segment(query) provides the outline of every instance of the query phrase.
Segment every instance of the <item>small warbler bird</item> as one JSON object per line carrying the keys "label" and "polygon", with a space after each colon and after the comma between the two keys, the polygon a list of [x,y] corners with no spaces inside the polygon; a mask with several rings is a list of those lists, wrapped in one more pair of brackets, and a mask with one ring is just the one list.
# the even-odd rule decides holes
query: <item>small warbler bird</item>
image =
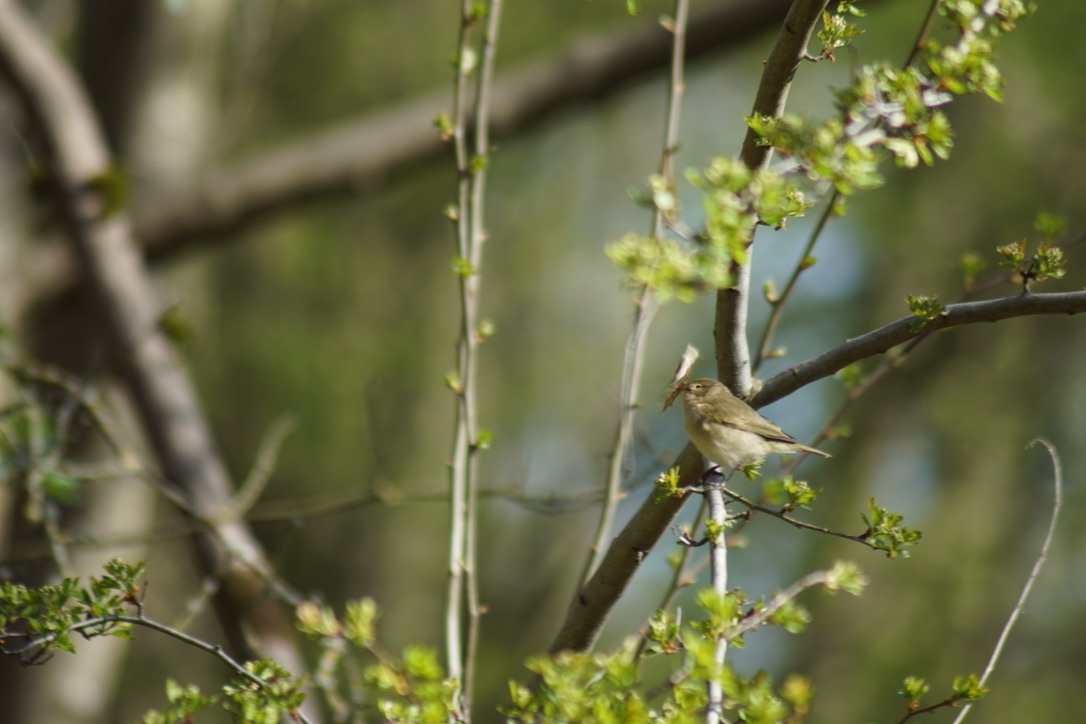
{"label": "small warbler bird", "polygon": [[683,395],[684,428],[693,444],[703,456],[720,467],[722,471],[734,470],[744,465],[762,460],[771,454],[810,453],[829,458],[829,454],[801,444],[737,397],[722,383],[714,379],[700,378],[677,386],[665,405],[665,411],[679,393]]}

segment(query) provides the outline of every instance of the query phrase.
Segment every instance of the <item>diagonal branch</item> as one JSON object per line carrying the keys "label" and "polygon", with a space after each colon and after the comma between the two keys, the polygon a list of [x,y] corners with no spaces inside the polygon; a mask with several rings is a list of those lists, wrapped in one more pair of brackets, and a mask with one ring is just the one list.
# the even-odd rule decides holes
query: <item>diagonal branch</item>
{"label": "diagonal branch", "polygon": [[[389,174],[413,164],[442,157],[447,148],[432,127],[433,120],[449,105],[448,93],[444,90],[326,132],[201,180],[197,187],[146,206],[137,213],[137,226],[153,257],[171,252],[192,242],[195,237],[232,230],[243,223],[289,203],[335,192],[367,192],[380,188]],[[560,54],[511,70],[494,79],[489,129],[494,136],[503,136],[536,124],[561,110],[617,91],[636,78],[666,69],[671,61],[671,38],[652,20],[633,28],[594,34],[574,42]],[[719,2],[692,13],[687,41],[688,57],[696,57],[731,46],[780,20],[789,5],[789,0],[743,0],[739,2]]]}
{"label": "diagonal branch", "polygon": [[[809,383],[830,375],[850,364],[887,351],[893,347],[938,330],[964,325],[998,321],[1017,317],[1056,314],[1075,314],[1086,312],[1086,291],[1043,294],[1027,294],[987,301],[948,305],[937,317],[921,327],[917,327],[918,317],[910,316],[853,339],[834,349],[782,372],[767,380],[752,402],[753,406],[760,407],[782,398]],[[560,632],[551,646],[552,652],[568,649],[585,650],[591,647],[611,610],[648,552],[657,542],[677,514],[685,499],[669,498],[659,502],[654,494],[649,496],[615,540],[593,578],[583,589],[571,608]],[[681,480],[696,480],[702,471],[701,457],[689,444],[678,459]]]}
{"label": "diagonal branch", "polygon": [[[669,498],[659,502],[654,490],[612,543],[592,578],[582,587],[550,649],[552,653],[566,649],[586,650],[593,645],[609,613],[645,557],[677,515],[685,498]],[[828,0],[794,0],[790,8],[758,89],[754,109],[756,113],[778,114],[796,67],[806,54],[807,41]],[[716,356],[720,377],[734,389],[749,390],[751,377],[745,332],[749,277],[749,263],[736,265],[736,286],[718,291],[715,328]],[[699,480],[704,470],[704,461],[689,443],[678,458],[681,483],[688,486]],[[766,160],[759,157],[758,148],[748,152],[745,143],[743,160],[753,169]],[[695,29],[699,24],[692,20],[690,26]]]}
{"label": "diagonal branch", "polygon": [[[132,219],[148,260],[155,263],[234,233],[252,223],[306,201],[349,194],[365,195],[383,188],[389,176],[415,165],[440,159],[448,150],[431,123],[449,104],[448,92],[443,90],[302,139],[255,158],[211,171],[187,188],[136,204]],[[564,109],[620,91],[636,79],[669,67],[671,38],[653,22],[630,29],[599,33],[582,38],[554,56],[507,71],[495,78],[490,126],[494,136],[507,136],[539,123]],[[731,48],[781,20],[790,4],[788,0],[728,0],[692,10],[686,44],[688,59]],[[46,247],[28,261],[28,285],[34,298],[19,300],[24,309],[40,306],[46,297],[56,298],[74,288],[76,272],[67,256],[54,246]]]}
{"label": "diagonal branch", "polygon": [[915,316],[905,317],[878,329],[847,341],[843,344],[820,355],[789,368],[768,379],[750,403],[756,408],[770,404],[815,381],[834,374],[848,365],[885,352],[899,345],[940,330],[968,324],[989,323],[1017,317],[1056,314],[1075,314],[1086,312],[1086,291],[1039,294],[1023,294],[991,300],[947,305],[934,319],[918,327],[919,318]]}
{"label": "diagonal branch", "polygon": [[243,627],[252,632],[258,649],[299,671],[300,656],[293,645],[290,622],[279,608],[264,595],[264,586],[272,577],[262,549],[245,524],[232,511],[230,478],[213,442],[191,382],[171,344],[157,324],[159,309],[128,218],[124,213],[111,213],[98,188],[111,174],[111,160],[89,104],[74,75],[12,0],[0,0],[0,74],[10,83],[33,131],[47,153],[55,196],[68,241],[81,274],[94,297],[107,334],[115,363],[124,377],[166,478],[184,490],[204,532],[196,537],[198,553],[205,570],[223,581],[217,601],[221,621],[236,651],[248,651]]}

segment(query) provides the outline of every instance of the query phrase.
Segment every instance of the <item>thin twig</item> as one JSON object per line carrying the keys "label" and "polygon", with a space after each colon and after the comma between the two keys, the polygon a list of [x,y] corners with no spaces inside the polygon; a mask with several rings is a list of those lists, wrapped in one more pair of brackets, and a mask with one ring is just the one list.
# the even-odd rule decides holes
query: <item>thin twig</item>
{"label": "thin twig", "polygon": [[[126,624],[143,627],[159,632],[197,649],[211,654],[225,663],[239,675],[260,687],[267,687],[271,683],[250,671],[242,664],[225,651],[221,645],[210,643],[161,622],[138,615],[117,614],[101,616],[84,619],[72,625],[66,632],[81,632],[88,629],[93,629],[110,624]],[[4,653],[17,654],[28,652],[48,644],[58,636],[57,631],[34,639],[16,649],[7,649]],[[310,721],[300,710],[290,714],[302,722]]]}
{"label": "thin twig", "polygon": [[[470,177],[471,194],[470,225],[471,265],[476,272],[481,268],[482,248],[487,235],[484,225],[484,209],[487,169],[490,153],[489,127],[492,85],[502,5],[502,0],[490,0],[487,12],[487,23],[482,44],[482,61],[478,76],[474,114],[475,127],[474,154],[485,161]],[[475,360],[469,358],[471,389],[468,401],[468,428],[471,432],[472,455],[467,483],[467,499],[464,562],[468,618],[462,690],[463,704],[461,715],[464,721],[470,721],[472,697],[480,622],[483,608],[480,601],[477,567],[478,468],[475,460],[479,451],[477,444],[479,429],[474,412],[470,408],[475,406]],[[465,327],[461,330],[477,342],[472,347],[472,358],[478,341],[478,324],[477,308],[474,304],[465,308]]]}
{"label": "thin twig", "polygon": [[248,512],[261,496],[276,466],[279,452],[283,442],[295,426],[295,422],[291,416],[285,415],[277,419],[266,432],[259,447],[251,470],[233,500],[235,514],[241,516]]}
{"label": "thin twig", "polygon": [[775,613],[805,590],[818,586],[827,584],[831,578],[831,571],[815,571],[805,575],[787,587],[773,595],[769,601],[756,612],[748,616],[743,617],[736,625],[728,629],[724,635],[728,640],[733,640],[753,630],[769,621]]}
{"label": "thin twig", "polygon": [[764,361],[768,358],[774,335],[785,305],[790,298],[802,273],[811,266],[806,263],[835,209],[840,193],[835,189],[830,195],[823,211],[809,237],[784,288],[776,299],[770,300],[771,312],[764,328],[753,367],[753,373],[757,373]]}
{"label": "thin twig", "polygon": [[[755,374],[770,353],[773,337],[785,304],[791,295],[802,272],[809,268],[805,262],[808,258],[834,212],[841,194],[835,187],[828,198],[823,212],[811,233],[803,251],[799,258],[785,287],[777,299],[771,301],[771,312],[758,347],[758,354],[753,367]],[[903,67],[908,67],[914,63],[922,50],[927,37],[938,15],[939,0],[933,0],[929,10],[907,57]]]}
{"label": "thin twig", "polygon": [[[479,442],[476,380],[479,337],[478,302],[483,245],[485,240],[484,211],[486,168],[489,156],[489,98],[501,5],[500,0],[492,0],[485,7],[487,22],[482,43],[482,59],[475,88],[474,137],[468,142],[469,73],[476,72],[471,65],[473,32],[482,16],[475,1],[464,0],[461,5],[461,20],[457,51],[452,127],[458,182],[455,222],[461,315],[456,355],[456,410],[450,468],[451,517],[446,616],[446,653],[448,676],[459,684],[460,717],[470,721],[470,693],[477,628],[481,609],[475,573],[475,527]],[[463,629],[466,604],[467,630]]]}
{"label": "thin twig", "polygon": [[851,535],[805,522],[789,516],[786,512],[773,509],[755,502],[725,487],[720,487],[721,491],[731,499],[745,506],[751,510],[767,514],[783,521],[797,528],[842,538],[863,544],[874,550],[882,551],[886,550],[873,543],[866,535]]}
{"label": "thin twig", "polygon": [[[615,439],[610,452],[604,499],[591,552],[580,578],[581,586],[586,583],[601,561],[611,534],[616,510],[623,496],[622,485],[626,470],[626,462],[633,439],[645,350],[649,329],[658,307],[651,287],[645,284],[638,292],[634,304],[634,316],[624,347],[619,393],[619,419]],[[689,5],[688,0],[676,0],[670,29],[673,37],[663,144],[660,157],[659,174],[670,188],[674,183],[673,160],[679,144],[681,101],[685,86],[684,75],[684,62]],[[651,223],[651,233],[654,239],[661,240],[665,230],[665,215],[659,208],[654,208]]]}
{"label": "thin twig", "polygon": [[113,430],[113,423],[92,392],[86,389],[81,381],[58,367],[37,362],[6,366],[7,372],[24,384],[30,382],[56,387],[72,399],[77,401],[113,455],[120,461],[127,473],[137,475],[165,497],[170,503],[197,521],[201,521],[200,515],[191,504],[185,494],[172,484],[151,472],[148,467],[133,450],[123,444]]}
{"label": "thin twig", "polygon": [[[1031,442],[1029,446],[1040,444],[1046,448],[1053,466],[1053,480],[1054,498],[1048,528],[1040,550],[1017,601],[1000,634],[983,673],[979,680],[979,685],[983,687],[994,670],[1012,629],[1023,611],[1027,600],[1046,559],[1052,543],[1060,511],[1062,507],[1062,469],[1059,457],[1052,443],[1042,438],[1037,438]],[[974,702],[966,702],[952,724],[961,724]]]}
{"label": "thin twig", "polygon": [[923,49],[927,38],[938,16],[938,10],[941,4],[942,0],[932,0],[929,10],[907,57],[904,67],[909,67],[916,61]]}
{"label": "thin twig", "polygon": [[[469,320],[473,272],[478,272],[469,268],[462,273],[460,281],[461,328],[456,351],[458,382],[454,436],[449,468],[450,482],[450,532],[445,630],[446,640],[446,668],[450,679],[463,683],[462,625],[463,589],[463,561],[466,533],[466,514],[472,433],[469,425],[474,384],[470,378],[470,362],[473,358],[474,342]],[[470,43],[472,25],[470,3],[465,1],[462,5],[455,69],[452,132],[458,180],[455,228],[458,262],[469,265],[471,253],[469,214],[470,190],[469,155],[466,136],[467,108],[466,58],[472,51]]]}

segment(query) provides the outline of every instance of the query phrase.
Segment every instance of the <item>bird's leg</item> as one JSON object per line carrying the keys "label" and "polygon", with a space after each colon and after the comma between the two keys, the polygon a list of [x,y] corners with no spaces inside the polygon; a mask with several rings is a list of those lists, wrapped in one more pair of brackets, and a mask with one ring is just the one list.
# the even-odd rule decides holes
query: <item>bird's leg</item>
{"label": "bird's leg", "polygon": [[715,465],[710,465],[703,473],[699,482],[704,485],[715,475],[719,476],[723,479],[725,479],[719,467]]}

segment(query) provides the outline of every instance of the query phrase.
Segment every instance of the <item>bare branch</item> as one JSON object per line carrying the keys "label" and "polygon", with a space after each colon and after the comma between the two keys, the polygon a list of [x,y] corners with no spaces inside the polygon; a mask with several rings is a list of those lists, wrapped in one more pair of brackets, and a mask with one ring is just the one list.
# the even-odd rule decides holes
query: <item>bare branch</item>
{"label": "bare branch", "polygon": [[864,545],[875,550],[882,551],[886,550],[877,545],[864,535],[851,535],[805,522],[788,515],[785,511],[778,510],[765,506],[747,498],[723,486],[720,490],[731,499],[742,504],[752,511],[761,512],[779,519],[801,530],[807,530],[850,540]]}
{"label": "bare branch", "polygon": [[752,407],[762,407],[780,399],[808,384],[834,374],[848,365],[885,352],[899,345],[940,330],[962,325],[992,322],[1026,316],[1057,314],[1073,315],[1086,311],[1086,291],[1039,294],[1023,294],[991,300],[947,305],[937,317],[925,324],[918,317],[910,315],[864,335],[854,338],[835,348],[783,371],[766,380],[761,389],[751,402]]}
{"label": "bare branch", "polygon": [[[619,389],[619,419],[614,442],[609,457],[604,499],[591,551],[580,579],[583,586],[601,561],[614,524],[614,517],[623,495],[622,484],[625,475],[627,458],[633,438],[648,333],[659,305],[650,286],[645,284],[638,291],[634,304],[633,317],[624,347]],[[681,102],[685,88],[684,63],[689,16],[688,0],[676,0],[670,27],[673,38],[668,93],[665,111],[664,135],[658,173],[669,187],[674,187],[673,158],[679,144]],[[650,232],[657,241],[663,238],[665,222],[664,214],[654,206]]]}
{"label": "bare branch", "polygon": [[[563,625],[550,647],[551,654],[566,650],[584,651],[591,648],[615,603],[625,590],[641,563],[672,523],[687,497],[657,499],[657,492],[653,491],[613,541],[595,573],[574,599]],[[688,444],[678,458],[681,479],[698,480],[703,471],[704,461],[692,444]]]}
{"label": "bare branch", "polygon": [[[306,201],[345,194],[366,195],[384,187],[389,175],[443,156],[449,149],[432,127],[433,120],[449,105],[448,91],[443,90],[355,121],[315,134],[258,157],[213,170],[183,190],[140,202],[132,212],[137,236],[144,241],[147,261],[156,263],[234,233],[256,221]],[[556,55],[501,74],[494,82],[490,129],[495,136],[506,136],[528,128],[571,106],[622,91],[635,78],[666,68],[671,60],[671,38],[655,24],[586,36]],[[790,4],[789,0],[727,0],[693,10],[686,45],[689,59],[736,46],[781,20]],[[46,297],[56,298],[73,291],[77,273],[68,257],[52,244],[32,256],[26,263],[29,293],[35,298],[19,300],[21,308],[40,307]]]}
{"label": "bare branch", "polygon": [[[948,305],[935,319],[918,328],[918,317],[910,316],[852,340],[821,355],[782,372],[767,380],[751,404],[760,407],[780,399],[811,382],[833,374],[849,364],[883,352],[920,336],[951,327],[1041,314],[1075,314],[1086,311],[1086,291],[1043,294],[1026,294],[995,300]],[[596,574],[584,588],[569,613],[561,631],[550,648],[552,652],[566,649],[585,650],[591,646],[618,596],[622,594],[643,558],[669,526],[683,504],[681,498],[658,502],[651,494],[624,530],[616,538]],[[700,456],[689,444],[679,458],[682,481],[697,481],[702,472]]]}
{"label": "bare branch", "polygon": [[0,0],[0,72],[10,83],[48,156],[55,196],[70,245],[103,317],[116,363],[123,374],[166,477],[184,489],[200,519],[212,529],[196,538],[198,553],[206,570],[227,579],[220,599],[223,625],[238,652],[249,649],[241,627],[246,619],[262,650],[300,671],[300,657],[291,640],[291,628],[276,605],[262,596],[263,581],[273,578],[261,548],[245,524],[230,515],[231,486],[227,472],[215,448],[188,375],[158,324],[159,309],[126,214],[109,209],[98,188],[112,174],[111,161],[89,105],[73,74],[13,1]]}
{"label": "bare branch", "polygon": [[[1062,493],[1062,470],[1059,457],[1053,445],[1046,440],[1039,438],[1031,442],[1030,446],[1041,444],[1046,448],[1053,466],[1053,480],[1054,496],[1048,528],[1040,550],[1015,605],[1002,630],[984,671],[978,684],[983,687],[994,670],[1011,631],[1022,612],[1036,580],[1046,560],[1054,535],[1063,500]],[[972,702],[967,702],[952,724],[960,724],[972,706]]]}
{"label": "bare branch", "polygon": [[[722,601],[727,593],[728,570],[727,563],[727,543],[725,533],[727,518],[727,512],[723,494],[718,486],[709,486],[705,493],[709,511],[709,520],[715,527],[709,533],[712,587]],[[713,661],[717,669],[717,673],[709,679],[707,687],[708,704],[706,714],[706,724],[720,724],[725,721],[723,714],[724,694],[722,680],[729,640],[725,635],[716,636]]]}
{"label": "bare branch", "polygon": [[[740,397],[746,397],[751,389],[752,377],[747,332],[752,243],[748,244],[744,259],[732,263],[733,286],[717,291],[714,327],[715,355],[719,379]],[[807,48],[811,35],[829,0],[794,0],[769,58],[766,62],[751,114],[777,118],[782,115],[793,77],[799,65],[807,56]],[[758,144],[759,138],[752,128],[748,128],[740,155],[741,160],[752,170],[760,169],[769,162],[771,148]]]}

